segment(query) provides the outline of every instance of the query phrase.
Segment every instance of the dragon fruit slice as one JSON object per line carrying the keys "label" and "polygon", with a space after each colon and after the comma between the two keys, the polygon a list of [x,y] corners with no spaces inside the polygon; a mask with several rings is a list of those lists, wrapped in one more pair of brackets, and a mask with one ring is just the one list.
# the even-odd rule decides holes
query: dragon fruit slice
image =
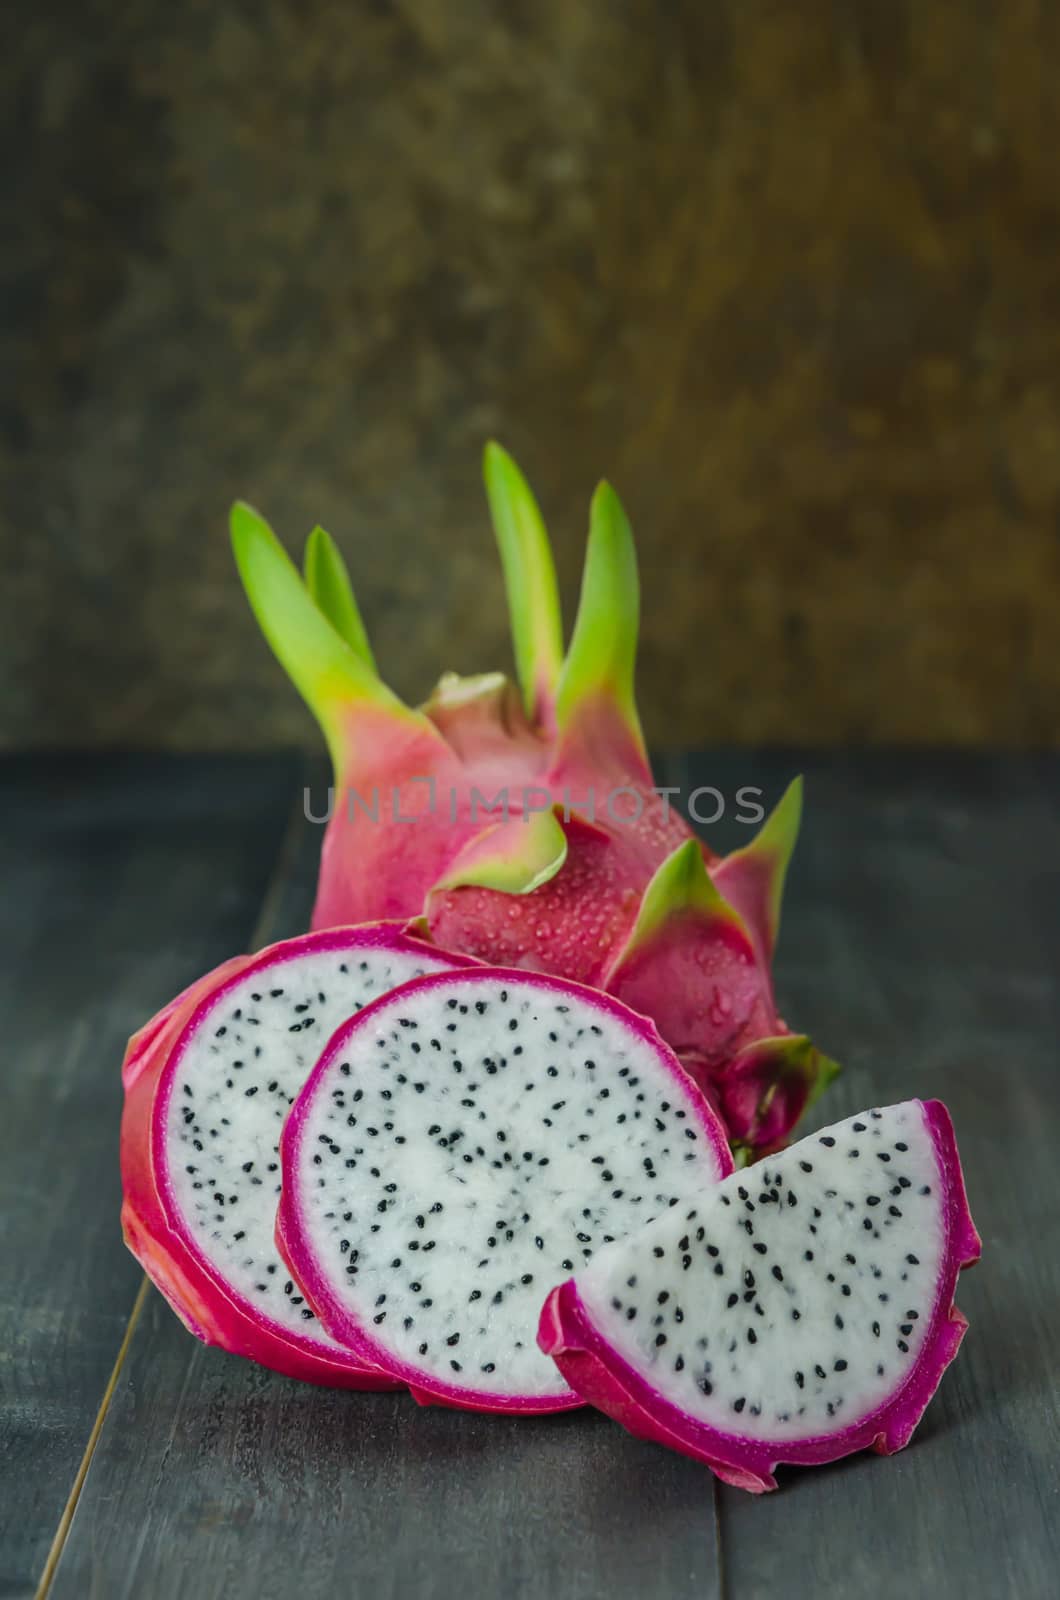
{"label": "dragon fruit slice", "polygon": [[417,1399],[491,1411],[544,1412],[581,1404],[534,1342],[542,1298],[549,1285],[691,1189],[710,1185],[733,1168],[722,1125],[650,1023],[603,994],[560,980],[492,967],[416,979],[367,1007],[335,1033],[297,1101],[282,1136],[283,1185],[276,1238],[295,1278],[328,1331],[363,1360],[408,1383]]}
{"label": "dragon fruit slice", "polygon": [[127,1244],[186,1325],[199,1337],[287,1374],[317,1382],[365,1388],[393,1388],[393,1381],[343,1350],[320,1327],[277,1256],[273,1238],[275,1203],[280,1187],[278,1141],[283,1119],[333,1028],[368,1001],[413,976],[468,964],[467,958],[445,956],[390,924],[309,934],[227,962],[183,992],[131,1038],[123,1065],[125,1104],[122,1126],[123,1228]]}
{"label": "dragon fruit slice", "polygon": [[574,1389],[636,1433],[702,1460],[723,1480],[756,1493],[773,1488],[777,1463],[822,1464],[866,1447],[888,1454],[907,1444],[967,1328],[953,1301],[958,1271],[979,1258],[980,1242],[969,1214],[951,1122],[941,1102],[915,1100],[851,1117],[686,1200],[665,1217],[605,1251],[547,1298],[538,1339]]}
{"label": "dragon fruit slice", "polygon": [[632,531],[618,498],[606,483],[593,496],[581,597],[569,648],[564,656],[555,569],[541,513],[517,466],[497,445],[485,455],[485,481],[504,570],[519,688],[497,672],[464,679],[448,673],[418,711],[403,704],[380,680],[342,558],[326,532],[315,528],[307,547],[304,582],[265,522],[245,504],[232,509],[232,537],[240,575],[264,633],[323,728],[334,766],[334,802],[324,841],[313,925],[317,928],[387,917],[412,919],[415,933],[491,963],[549,973],[605,988],[646,1012],[726,1117],[732,1139],[752,1151],[782,1139],[837,1068],[811,1047],[744,1056],[731,1094],[726,1080],[747,1047],[789,1034],[776,1012],[771,973],[784,879],[801,817],[801,783],[796,779],[751,844],[719,860],[655,788],[633,694],[640,593]]}

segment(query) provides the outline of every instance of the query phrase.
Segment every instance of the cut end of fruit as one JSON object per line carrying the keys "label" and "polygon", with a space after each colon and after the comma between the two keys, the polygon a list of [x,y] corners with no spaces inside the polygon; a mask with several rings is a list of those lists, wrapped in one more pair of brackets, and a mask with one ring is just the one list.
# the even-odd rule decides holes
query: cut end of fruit
{"label": "cut end of fruit", "polygon": [[303,1085],[309,1066],[337,1024],[373,996],[412,976],[470,964],[412,939],[392,925],[378,924],[300,936],[222,965],[190,987],[136,1035],[132,1056],[136,1070],[127,1074],[121,1136],[123,1224],[128,1244],[177,1313],[198,1337],[278,1371],[313,1382],[358,1388],[394,1388],[396,1380],[350,1354],[324,1332],[275,1250],[272,1225],[281,1163],[277,1141],[283,1118]]}
{"label": "cut end of fruit", "polygon": [[759,1039],[741,1049],[716,1077],[712,1086],[720,1109],[734,1140],[752,1150],[771,1150],[789,1135],[807,1109],[815,1102],[841,1070],[839,1064],[820,1053],[806,1035],[782,1034]]}

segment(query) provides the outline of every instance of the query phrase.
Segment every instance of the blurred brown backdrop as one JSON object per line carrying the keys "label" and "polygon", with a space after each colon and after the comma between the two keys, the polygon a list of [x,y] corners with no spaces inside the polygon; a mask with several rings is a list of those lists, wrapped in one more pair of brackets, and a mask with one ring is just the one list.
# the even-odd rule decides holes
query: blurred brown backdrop
{"label": "blurred brown backdrop", "polygon": [[0,483],[2,743],[261,744],[316,736],[249,617],[229,556],[224,512],[236,494],[253,499],[294,548],[319,518],[344,546],[384,672],[404,695],[420,697],[443,666],[474,671],[509,662],[501,589],[478,478],[482,439],[497,434],[525,465],[548,516],[572,613],[591,485],[605,472],[622,492],[638,532],[644,591],[641,708],[654,740],[1056,743],[1060,734],[1060,177],[1060,7],[1017,0],[982,5],[877,0],[795,7],[744,0],[359,0],[240,4],[57,0],[46,17],[25,12],[0,72],[5,155]]}

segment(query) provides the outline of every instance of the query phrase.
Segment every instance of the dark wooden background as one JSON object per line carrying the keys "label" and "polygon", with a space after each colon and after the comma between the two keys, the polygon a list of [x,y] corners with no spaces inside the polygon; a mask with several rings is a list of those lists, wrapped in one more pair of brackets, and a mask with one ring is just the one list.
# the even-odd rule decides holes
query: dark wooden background
{"label": "dark wooden background", "polygon": [[634,1439],[592,1413],[528,1421],[419,1409],[406,1397],[332,1392],[296,1385],[194,1341],[146,1282],[120,1242],[117,1143],[124,1038],[188,979],[229,954],[305,925],[320,833],[301,819],[302,764],[296,757],[12,757],[0,762],[0,1012],[6,1025],[0,1138],[0,1596],[82,1600],[314,1600],[335,1595],[492,1600],[819,1600],[823,1599],[1053,1600],[1060,1587],[1056,1338],[1060,1236],[1057,1217],[1060,760],[1043,756],[714,754],[664,763],[662,783],[761,784],[772,797],[799,764],[807,771],[807,821],[789,887],[778,975],[783,1008],[847,1065],[817,1120],[910,1094],[943,1096],[954,1116],[985,1259],[959,1286],[972,1331],[909,1450],[889,1460],[863,1455],[818,1471],[783,1470],[778,1493],[758,1499],[718,1485],[705,1468]]}
{"label": "dark wooden background", "polygon": [[349,556],[384,670],[406,697],[423,698],[441,669],[486,670],[509,660],[499,581],[477,476],[483,438],[495,433],[524,461],[552,522],[570,611],[594,479],[612,476],[638,528],[646,592],[641,692],[646,725],[660,745],[924,741],[1033,747],[1060,742],[1060,659],[1054,629],[1060,585],[1060,6],[1047,0],[856,0],[805,6],[746,0],[54,0],[22,11],[0,64],[4,247],[0,255],[0,679],[0,745],[265,746],[310,738],[309,722],[256,635],[232,569],[224,523],[233,496],[252,498],[297,548],[316,519],[331,527]]}

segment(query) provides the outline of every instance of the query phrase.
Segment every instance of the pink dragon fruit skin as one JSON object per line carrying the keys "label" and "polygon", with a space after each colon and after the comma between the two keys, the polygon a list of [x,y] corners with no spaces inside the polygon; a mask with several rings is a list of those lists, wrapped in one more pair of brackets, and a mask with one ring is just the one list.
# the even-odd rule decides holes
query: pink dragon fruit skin
{"label": "pink dragon fruit skin", "polygon": [[[448,673],[422,708],[407,708],[379,679],[341,556],[321,528],[309,538],[304,583],[265,522],[245,504],[232,509],[233,545],[244,586],[267,639],[321,724],[332,755],[336,798],[324,841],[313,927],[405,917],[416,934],[491,963],[521,967],[600,986],[649,1016],[726,1118],[733,1141],[749,1151],[783,1138],[838,1068],[798,1036],[796,1045],[776,1013],[771,973],[783,885],[801,814],[801,780],[795,780],[751,844],[719,860],[654,787],[632,690],[640,600],[631,527],[612,488],[601,483],[593,498],[581,599],[569,649],[564,656],[555,573],[545,528],[530,490],[506,452],[490,444],[484,474],[505,575],[520,691],[499,673],[462,679]],[[748,1060],[747,1048],[771,1040],[770,1049]],[[509,804],[489,806],[504,789]]]}
{"label": "pink dragon fruit skin", "polygon": [[320,1338],[301,1337],[258,1313],[219,1276],[196,1243],[174,1199],[170,1154],[164,1132],[168,1101],[182,1050],[234,987],[249,974],[274,975],[290,960],[332,948],[346,952],[379,949],[425,960],[429,967],[469,964],[466,958],[445,956],[404,933],[400,924],[381,923],[368,927],[327,931],[277,943],[255,954],[235,957],[202,977],[176,997],[130,1039],[122,1069],[125,1098],[121,1128],[122,1224],[125,1242],[189,1330],[203,1342],[218,1345],[292,1377],[319,1384],[366,1389],[392,1389],[400,1386],[391,1378]]}
{"label": "pink dragon fruit skin", "polygon": [[[980,1259],[981,1243],[969,1211],[951,1120],[941,1101],[915,1102],[934,1150],[939,1178],[939,1203],[944,1243],[930,1326],[912,1369],[892,1395],[850,1426],[810,1438],[768,1440],[718,1430],[677,1408],[615,1350],[586,1306],[573,1279],[552,1290],[542,1311],[538,1345],[552,1356],[573,1389],[636,1435],[705,1462],[721,1480],[756,1494],[777,1488],[774,1471],[778,1464],[819,1465],[864,1449],[890,1455],[907,1445],[966,1331],[967,1323],[953,1299],[959,1271]],[[813,1135],[789,1152],[811,1151]],[[851,1227],[849,1244],[857,1248],[858,1231]]]}

